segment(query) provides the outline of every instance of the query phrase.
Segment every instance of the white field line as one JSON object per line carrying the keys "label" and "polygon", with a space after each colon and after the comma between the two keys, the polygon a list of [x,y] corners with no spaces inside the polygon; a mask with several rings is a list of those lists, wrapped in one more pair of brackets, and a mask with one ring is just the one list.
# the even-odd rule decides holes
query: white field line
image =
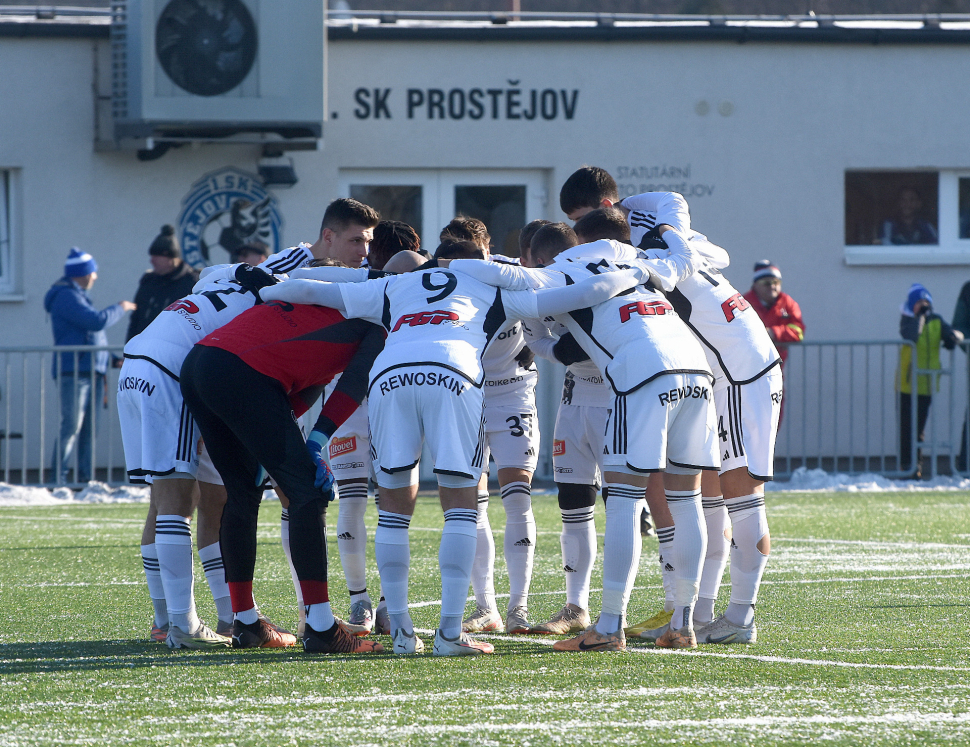
{"label": "white field line", "polygon": [[952,544],[905,541],[877,541],[855,540],[843,540],[820,538],[798,538],[779,536],[781,537],[772,536],[772,541],[783,542],[841,545],[869,547],[876,548],[887,548],[924,549],[928,550],[937,549],[962,549],[970,551],[970,544]]}

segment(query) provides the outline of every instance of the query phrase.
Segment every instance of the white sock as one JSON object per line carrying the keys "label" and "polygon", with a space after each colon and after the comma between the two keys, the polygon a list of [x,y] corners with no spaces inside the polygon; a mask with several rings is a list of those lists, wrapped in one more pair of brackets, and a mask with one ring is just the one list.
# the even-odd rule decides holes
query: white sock
{"label": "white sock", "polygon": [[532,576],[536,538],[536,525],[531,503],[531,485],[527,482],[513,482],[502,486],[502,500],[506,514],[506,529],[504,541],[504,551],[509,578],[510,590],[509,611],[516,607],[528,607],[528,594]]}
{"label": "white sock", "polygon": [[722,496],[702,496],[702,506],[705,520],[707,536],[707,550],[703,565],[698,601],[694,611],[694,621],[700,623],[705,623],[713,619],[713,612],[725,568],[728,560],[731,536],[727,510]]}
{"label": "white sock", "polygon": [[156,519],[156,531],[155,542],[159,563],[159,568],[169,614],[169,622],[190,633],[198,629],[199,622],[197,618],[193,591],[194,587],[192,535],[188,518],[176,515],[159,515]]}
{"label": "white sock", "polygon": [[222,621],[228,621],[233,619],[232,607],[221,551],[220,543],[216,542],[198,550],[199,557],[203,567],[206,579],[216,607],[218,619]]}
{"label": "white sock", "polygon": [[677,629],[684,626],[680,623],[685,619],[690,623],[690,616],[698,595],[703,561],[706,554],[706,530],[701,505],[701,494],[699,489],[695,491],[665,491],[669,510],[674,522],[676,530],[672,544],[670,562],[674,569],[674,616],[671,623],[672,627],[677,621]]}
{"label": "white sock", "polygon": [[381,580],[382,590],[387,606],[392,631],[400,628],[413,631],[413,626],[408,610],[408,582],[410,559],[410,554],[408,530],[411,516],[378,510],[378,525],[374,535],[376,560]]}
{"label": "white sock", "polygon": [[288,509],[281,509],[281,517],[280,532],[282,548],[290,570],[292,582],[294,586],[297,602],[299,622],[304,623],[306,619],[306,614],[302,594],[302,590],[297,573],[293,564],[290,546],[289,527],[289,518]]}
{"label": "white sock", "polygon": [[[756,602],[761,581],[769,557],[760,551],[757,544],[769,535],[763,494],[754,494],[724,501],[733,526],[733,537],[731,547],[731,594],[728,619],[733,623],[741,625],[749,624],[753,619],[753,606]],[[745,609],[744,620],[739,619],[741,609]],[[735,605],[747,605],[747,608],[731,607]]]}
{"label": "white sock", "polygon": [[562,509],[561,513],[563,526],[560,538],[565,575],[566,601],[584,610],[589,610],[590,579],[597,552],[597,539],[594,518],[594,505],[577,509]]}
{"label": "white sock", "polygon": [[339,486],[339,494],[337,528],[337,544],[348,590],[352,596],[366,591],[366,558],[367,538],[365,515],[368,499],[366,483],[350,483]]}
{"label": "white sock", "polygon": [[155,543],[147,545],[141,545],[141,551],[147,584],[154,611],[154,625],[160,627],[168,624],[169,620],[165,597],[159,569],[159,563]]}
{"label": "white sock", "polygon": [[488,516],[489,493],[481,490],[478,494],[476,555],[472,568],[472,586],[475,596],[477,606],[484,609],[497,610],[494,586],[494,575],[495,545]]}
{"label": "white sock", "polygon": [[235,613],[234,618],[244,624],[250,625],[258,622],[258,609],[254,607],[250,609]]}
{"label": "white sock", "polygon": [[332,628],[336,622],[329,602],[310,605],[305,608],[306,622],[307,626],[319,632],[324,632]]}
{"label": "white sock", "polygon": [[477,512],[473,509],[453,508],[444,512],[444,523],[439,550],[439,561],[442,589],[442,601],[439,628],[443,636],[450,639],[456,638],[461,632],[461,624],[470,583],[471,569],[474,562],[477,539]]}
{"label": "white sock", "polygon": [[604,484],[609,492],[609,499],[606,503],[606,524],[604,544],[602,609],[596,628],[600,634],[613,634],[620,628],[638,568],[641,551],[641,539],[639,531],[639,516],[645,505],[645,488],[619,483]]}
{"label": "white sock", "polygon": [[675,605],[674,598],[675,594],[674,573],[674,566],[668,561],[672,556],[673,541],[675,533],[675,526],[656,528],[659,544],[659,561],[665,598],[664,611],[672,611]]}

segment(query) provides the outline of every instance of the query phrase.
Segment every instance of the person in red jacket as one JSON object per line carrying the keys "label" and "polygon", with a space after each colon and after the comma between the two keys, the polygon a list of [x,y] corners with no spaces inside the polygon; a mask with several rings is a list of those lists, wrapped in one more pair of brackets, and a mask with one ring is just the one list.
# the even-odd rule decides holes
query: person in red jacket
{"label": "person in red jacket", "polygon": [[780,270],[766,259],[755,263],[752,287],[744,295],[760,317],[780,354],[783,365],[788,356],[788,344],[801,342],[804,338],[805,327],[799,305],[792,297],[782,291],[782,276]]}
{"label": "person in red jacket", "polygon": [[[353,637],[336,623],[329,606],[324,518],[327,504],[333,497],[333,477],[321,454],[331,434],[353,413],[365,395],[371,365],[384,344],[384,329],[359,319],[347,319],[331,308],[274,301],[253,307],[197,343],[185,360],[179,376],[183,397],[196,422],[212,460],[225,482],[227,497],[221,528],[223,558],[234,614],[233,647],[264,647],[272,633],[258,616],[251,592],[256,552],[256,525],[262,492],[261,465],[277,483],[289,500],[292,559],[299,577],[305,605],[315,605],[317,615],[308,618],[303,643],[307,653],[379,653],[383,646]],[[343,372],[335,391],[328,397],[306,443],[296,419],[310,408],[331,378]],[[275,282],[267,276],[264,286]]]}

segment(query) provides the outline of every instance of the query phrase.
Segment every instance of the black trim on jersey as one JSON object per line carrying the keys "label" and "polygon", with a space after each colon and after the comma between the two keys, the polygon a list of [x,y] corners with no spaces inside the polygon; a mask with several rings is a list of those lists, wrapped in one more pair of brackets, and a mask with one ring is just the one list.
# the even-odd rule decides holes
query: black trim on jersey
{"label": "black trim on jersey", "polygon": [[386,285],[383,295],[384,299],[381,320],[382,324],[388,332],[390,332],[392,320],[390,312],[390,302],[386,290]]}
{"label": "black trim on jersey", "polygon": [[[127,472],[130,481],[135,482],[134,477],[149,476],[147,475],[156,476],[164,476],[176,472],[176,468],[172,468],[165,471],[158,471],[143,469],[128,470]],[[139,481],[137,482],[148,484],[147,481]]]}
{"label": "black trim on jersey", "polygon": [[408,466],[397,467],[393,468],[386,468],[382,466],[380,467],[381,471],[387,474],[393,474],[406,471],[410,471],[417,465],[420,460],[417,460]]}
{"label": "black trim on jersey", "polygon": [[279,274],[286,273],[303,265],[306,261],[306,254],[304,248],[300,247],[294,247],[290,254],[275,260],[267,265],[273,274]]}
{"label": "black trim on jersey", "polygon": [[692,304],[677,287],[666,293],[667,299],[674,308],[675,312],[687,323],[689,323],[689,319],[692,312]]}
{"label": "black trim on jersey", "polygon": [[496,333],[507,320],[507,316],[502,299],[500,288],[495,288],[495,294],[493,302],[486,313],[483,325],[483,330],[486,335],[486,341],[479,355],[479,361],[481,361],[485,354]]}
{"label": "black trim on jersey", "polygon": [[719,470],[719,467],[709,466],[704,466],[680,463],[673,461],[668,458],[668,462],[673,465],[685,469],[694,469],[706,471]]}
{"label": "black trim on jersey", "polygon": [[485,449],[485,433],[486,423],[484,402],[483,398],[483,405],[476,447],[472,461],[472,467],[483,468]]}
{"label": "black trim on jersey", "polygon": [[625,391],[618,391],[615,384],[610,376],[608,370],[603,372],[604,376],[609,382],[616,396],[625,396],[634,392],[663,375],[682,374],[699,374],[705,376],[710,380],[712,387],[715,379],[711,372],[702,370],[686,369],[677,369],[673,370],[663,370],[644,380],[630,389]]}
{"label": "black trim on jersey", "polygon": [[147,356],[124,353],[122,357],[130,359],[140,359],[148,361],[154,365],[177,382],[180,381],[179,376],[172,372],[155,360]]}
{"label": "black trim on jersey", "polygon": [[476,383],[473,379],[463,372],[455,368],[443,363],[431,361],[416,361],[397,364],[388,367],[372,378],[367,390],[368,397],[375,383],[376,384],[380,378],[390,371],[401,368],[408,368],[420,366],[430,366],[443,368],[457,374],[472,384],[473,388],[482,389],[484,382],[484,373],[482,380]]}
{"label": "black trim on jersey", "polygon": [[[650,474],[662,472],[664,470],[659,468],[655,469],[647,469],[639,468],[635,467],[627,462],[626,467],[633,472],[643,474]],[[604,471],[610,471],[608,466],[604,466]]]}
{"label": "black trim on jersey", "polygon": [[753,479],[764,482],[774,481],[774,476],[762,476],[756,475],[749,470],[748,469],[748,473]]}

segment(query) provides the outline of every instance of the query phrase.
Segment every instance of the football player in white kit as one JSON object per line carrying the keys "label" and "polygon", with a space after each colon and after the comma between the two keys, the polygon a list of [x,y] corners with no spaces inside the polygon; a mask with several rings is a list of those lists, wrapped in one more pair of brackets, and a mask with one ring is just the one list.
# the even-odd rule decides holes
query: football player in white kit
{"label": "football player in white kit", "polygon": [[[417,495],[417,464],[425,441],[434,462],[445,521],[439,553],[442,587],[441,620],[434,639],[435,655],[454,656],[491,653],[495,648],[460,631],[477,539],[476,492],[484,456],[483,381],[481,357],[495,336],[522,318],[535,318],[601,301],[636,284],[644,277],[641,272],[614,273],[573,286],[540,293],[506,293],[450,271],[431,268],[404,275],[359,283],[332,284],[296,278],[266,291],[267,297],[297,303],[319,303],[383,325],[389,334],[385,347],[372,369],[369,393],[371,441],[380,492],[380,512],[374,547],[390,617],[394,653],[418,653],[425,647],[416,635],[406,606],[409,560],[408,530]],[[479,248],[470,242],[461,242],[470,256],[485,257]]]}
{"label": "football player in white kit", "polygon": [[[648,287],[639,287],[596,306],[559,316],[604,374],[615,394],[604,445],[604,478],[609,495],[604,546],[603,603],[599,621],[574,638],[554,644],[554,649],[567,651],[624,650],[626,640],[621,626],[640,555],[639,517],[649,474],[664,470],[668,499],[696,505],[696,522],[700,524],[700,472],[718,467],[712,388],[713,377],[700,346],[660,294]],[[564,285],[621,269],[605,260],[587,259],[626,251],[619,242],[603,241],[590,248],[585,259],[582,246],[566,252],[576,257],[560,258],[542,271],[503,267],[504,276],[479,263],[455,263],[454,269],[473,272],[478,278],[514,288]],[[698,558],[696,577],[678,585],[676,616],[681,625],[658,640],[658,645],[678,648],[696,645],[690,616],[696,599],[700,573]],[[683,237],[665,226],[670,244],[678,250],[668,260],[654,264],[656,281],[669,287],[692,272],[693,251]],[[627,230],[622,214],[601,216],[621,235]],[[602,231],[593,220],[577,225],[580,238]],[[534,262],[546,264],[542,257],[533,251]]]}
{"label": "football player in white kit", "polygon": [[[770,549],[770,537],[764,505],[764,482],[772,479],[775,438],[783,393],[783,383],[779,356],[759,319],[740,293],[719,272],[730,262],[726,252],[705,242],[699,242],[706,260],[693,277],[683,281],[668,298],[703,344],[714,374],[721,462],[719,481],[705,476],[703,483],[703,508],[708,539],[696,616],[698,643],[753,643],[758,639],[753,612]],[[656,227],[661,220],[694,237],[684,197],[675,193],[643,193],[618,202],[615,183],[604,170],[587,167],[576,172],[571,197],[578,206],[570,216],[578,217],[599,205],[616,202],[631,227],[631,242],[651,257],[666,250],[658,245]],[[714,619],[714,605],[730,550],[732,586],[727,612]],[[664,627],[657,616],[644,624],[640,636],[649,638],[662,634]]]}

